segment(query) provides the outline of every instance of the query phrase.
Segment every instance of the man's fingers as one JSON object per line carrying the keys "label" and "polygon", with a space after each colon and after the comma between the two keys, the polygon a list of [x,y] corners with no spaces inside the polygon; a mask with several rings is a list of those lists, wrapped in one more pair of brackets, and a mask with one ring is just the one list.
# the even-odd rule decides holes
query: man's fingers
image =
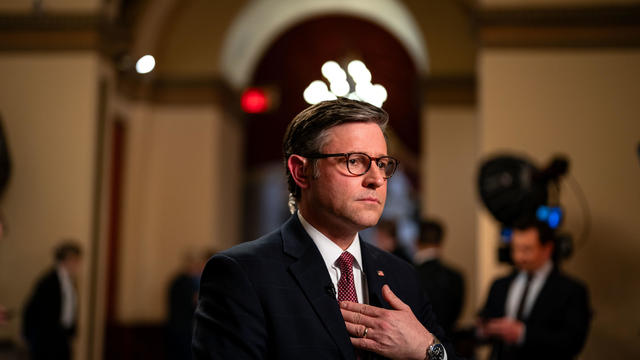
{"label": "man's fingers", "polygon": [[377,308],[371,305],[363,304],[347,301],[341,301],[340,304],[341,309],[359,313],[372,317],[378,317],[384,309]]}
{"label": "man's fingers", "polygon": [[382,294],[385,300],[390,304],[393,309],[399,310],[403,310],[410,309],[408,305],[407,305],[398,298],[391,290],[389,286],[385,284],[382,288]]}
{"label": "man's fingers", "polygon": [[487,333],[491,335],[498,335],[503,333],[505,325],[504,326],[505,322],[500,319],[495,319],[497,320],[492,320],[488,322],[485,328]]}
{"label": "man's fingers", "polygon": [[369,338],[369,334],[368,336],[364,338],[358,337],[352,337],[350,338],[353,346],[356,348],[375,352],[380,348],[379,344],[376,341]]}
{"label": "man's fingers", "polygon": [[362,325],[370,328],[375,326],[376,322],[373,318],[360,313],[347,310],[341,308],[341,311],[343,318],[347,324],[349,323],[357,325]]}
{"label": "man's fingers", "polygon": [[[345,323],[348,333],[353,337],[360,338],[364,337],[367,338],[371,338],[373,332],[371,328],[364,325],[359,325],[350,323],[346,322],[348,323]],[[366,336],[363,336],[365,332],[365,329],[367,329]]]}

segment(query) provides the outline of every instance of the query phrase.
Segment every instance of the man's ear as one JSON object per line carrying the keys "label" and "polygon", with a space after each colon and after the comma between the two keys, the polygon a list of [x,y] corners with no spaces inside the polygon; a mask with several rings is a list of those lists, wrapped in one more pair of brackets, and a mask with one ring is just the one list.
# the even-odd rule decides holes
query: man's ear
{"label": "man's ear", "polygon": [[287,163],[288,168],[291,174],[293,179],[300,188],[304,189],[308,188],[309,184],[307,172],[307,168],[309,163],[310,163],[308,159],[298,155],[293,154],[288,158]]}
{"label": "man's ear", "polygon": [[543,245],[544,251],[547,256],[552,257],[553,255],[555,245],[553,241],[548,241],[547,243]]}

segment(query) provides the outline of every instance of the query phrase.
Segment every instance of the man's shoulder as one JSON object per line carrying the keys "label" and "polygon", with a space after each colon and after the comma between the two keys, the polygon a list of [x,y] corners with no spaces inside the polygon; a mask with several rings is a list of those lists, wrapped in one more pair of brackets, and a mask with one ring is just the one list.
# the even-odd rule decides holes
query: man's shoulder
{"label": "man's shoulder", "polygon": [[364,251],[368,252],[370,257],[376,261],[377,265],[384,265],[391,268],[397,269],[397,271],[401,271],[411,273],[415,273],[415,269],[413,265],[401,258],[379,248],[374,245],[361,240],[362,247]]}
{"label": "man's shoulder", "polygon": [[61,289],[60,288],[60,284],[55,266],[54,268],[46,270],[37,280],[30,296],[29,304],[32,306],[47,304],[53,304],[53,301],[59,298]]}
{"label": "man's shoulder", "polygon": [[201,281],[208,281],[211,279],[217,279],[221,276],[238,280],[247,277],[250,279],[262,278],[266,276],[275,276],[282,273],[275,269],[284,269],[290,262],[283,251],[283,247],[281,237],[278,230],[277,230],[255,240],[236,245],[226,250],[219,252],[209,259],[204,269]]}
{"label": "man's shoulder", "polygon": [[37,286],[39,287],[50,288],[58,285],[59,284],[59,280],[57,271],[55,267],[48,269],[40,275],[40,276],[37,281]]}
{"label": "man's shoulder", "polygon": [[462,272],[455,267],[436,258],[437,259],[433,259],[425,261],[420,264],[416,265],[416,268],[419,269],[436,273],[442,273],[446,276],[453,278],[462,278]]}
{"label": "man's shoulder", "polygon": [[219,253],[219,255],[226,256],[237,260],[250,259],[254,257],[262,257],[271,256],[277,253],[282,253],[282,242],[281,229],[279,228],[257,239],[239,244],[232,247]]}
{"label": "man's shoulder", "polygon": [[504,276],[499,277],[494,280],[491,287],[494,288],[502,287],[506,287],[510,285],[512,281],[516,278],[517,274],[517,271],[513,271],[508,274]]}
{"label": "man's shoulder", "polygon": [[464,282],[464,278],[461,271],[454,267],[450,265],[446,264],[442,264],[442,271],[446,274],[446,278],[451,282],[459,283],[459,284]]}
{"label": "man's shoulder", "polygon": [[564,289],[568,291],[574,291],[586,293],[587,291],[587,287],[584,282],[556,268],[549,276],[549,280],[554,282],[558,288]]}
{"label": "man's shoulder", "polygon": [[[297,217],[293,215],[280,226],[269,233],[257,239],[236,245],[218,254],[236,259],[246,259],[258,256],[262,258],[272,256],[284,255],[286,251],[285,246],[285,239],[292,240],[288,243],[294,243],[303,238],[304,230]],[[299,241],[304,244],[304,240]]]}

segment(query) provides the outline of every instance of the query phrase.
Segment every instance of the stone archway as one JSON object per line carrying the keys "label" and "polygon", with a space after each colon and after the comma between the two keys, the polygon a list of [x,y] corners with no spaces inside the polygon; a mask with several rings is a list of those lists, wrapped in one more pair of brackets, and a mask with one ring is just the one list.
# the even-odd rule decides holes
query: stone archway
{"label": "stone archway", "polygon": [[232,24],[221,52],[220,65],[222,75],[234,89],[241,89],[249,83],[253,70],[268,47],[283,32],[294,24],[309,18],[326,15],[342,15],[362,18],[378,25],[398,39],[412,59],[419,73],[423,75],[428,73],[428,55],[424,40],[412,16],[402,3],[396,0],[325,0],[321,1],[309,0],[299,0],[294,2],[273,0],[256,0],[249,3]]}

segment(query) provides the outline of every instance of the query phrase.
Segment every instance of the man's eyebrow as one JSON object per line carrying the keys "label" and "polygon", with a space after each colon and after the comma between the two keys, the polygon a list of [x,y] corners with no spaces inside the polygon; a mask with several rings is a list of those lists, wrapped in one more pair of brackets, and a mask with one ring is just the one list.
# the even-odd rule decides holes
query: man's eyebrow
{"label": "man's eyebrow", "polygon": [[380,153],[372,155],[372,153],[367,151],[347,151],[343,153],[360,153],[368,155],[371,157],[377,157],[375,158],[386,156],[390,156],[386,153]]}

